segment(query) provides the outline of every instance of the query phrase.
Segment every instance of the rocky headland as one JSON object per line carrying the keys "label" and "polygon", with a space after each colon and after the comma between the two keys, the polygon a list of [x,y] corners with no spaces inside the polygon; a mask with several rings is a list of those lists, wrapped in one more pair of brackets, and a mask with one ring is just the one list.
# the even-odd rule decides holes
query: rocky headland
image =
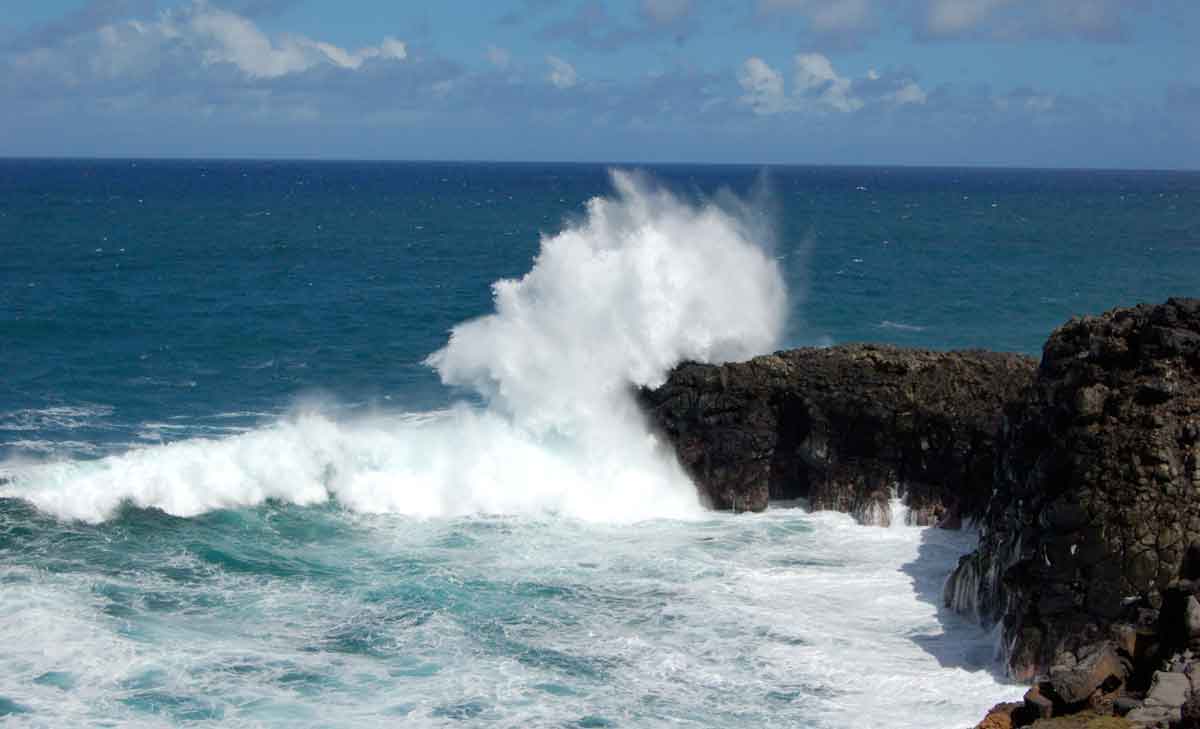
{"label": "rocky headland", "polygon": [[891,517],[890,501],[894,495],[906,500],[914,524],[954,523],[983,515],[990,497],[995,466],[995,440],[1003,407],[1033,383],[1035,362],[1025,356],[978,351],[936,352],[875,345],[851,345],[786,351],[720,366],[687,363],[675,369],[662,387],[640,393],[653,425],[671,441],[681,462],[712,508],[762,511],[771,499],[806,499],[812,508],[850,513],[864,524],[888,525]]}
{"label": "rocky headland", "polygon": [[947,578],[945,605],[999,631],[1002,664],[1012,678],[1033,684],[1023,703],[994,707],[982,727],[1200,727],[1200,299],[1175,299],[1071,320],[1051,334],[1039,365],[1022,356],[980,352],[933,352],[867,345],[795,350],[721,366],[681,364],[662,387],[640,393],[650,420],[673,446],[706,500],[715,508],[763,509],[770,499],[806,498],[812,508],[847,511],[866,524],[887,524],[893,495],[906,500],[913,523],[955,527],[965,520],[979,526],[980,543]]}

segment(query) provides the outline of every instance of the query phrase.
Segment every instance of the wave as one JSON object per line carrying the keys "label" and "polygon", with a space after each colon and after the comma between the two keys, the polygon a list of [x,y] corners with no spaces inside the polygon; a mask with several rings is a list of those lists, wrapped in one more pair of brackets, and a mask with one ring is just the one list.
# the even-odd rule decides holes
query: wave
{"label": "wave", "polygon": [[100,454],[100,448],[93,443],[83,441],[61,440],[27,439],[19,439],[5,443],[4,446],[19,452],[52,455],[66,452],[71,453],[91,455]]}
{"label": "wave", "polygon": [[24,409],[0,413],[0,431],[20,432],[53,429],[79,429],[96,425],[98,420],[112,416],[114,408],[107,405],[80,405],[68,406],[64,405],[38,409]]}
{"label": "wave", "polygon": [[333,500],[347,508],[364,513],[395,513],[423,516],[542,512],[609,521],[635,520],[658,516],[685,517],[695,511],[695,497],[687,491],[663,490],[660,485],[683,477],[665,457],[656,459],[661,468],[647,467],[656,445],[648,442],[641,453],[599,454],[588,444],[537,438],[495,414],[462,407],[432,419],[377,418],[342,424],[320,413],[303,413],[250,433],[219,439],[189,439],[96,460],[76,460],[30,466],[10,475],[14,482],[0,494],[25,498],[43,510],[68,518],[99,522],[115,513],[123,503],[159,509],[184,518],[216,509],[252,506],[272,499],[304,506]]}
{"label": "wave", "polygon": [[910,324],[902,322],[898,322],[887,320],[882,320],[877,326],[878,328],[895,330],[909,332],[922,332],[926,330],[925,326]]}
{"label": "wave", "polygon": [[353,510],[435,516],[481,513],[550,513],[608,522],[686,516],[699,511],[696,491],[671,454],[649,431],[633,399],[633,387],[660,385],[671,367],[683,360],[715,362],[744,358],[774,349],[785,323],[788,296],[776,261],[762,248],[762,235],[750,206],[738,200],[686,202],[638,175],[613,172],[614,196],[590,199],[585,217],[541,241],[540,251],[526,276],[493,283],[494,313],[454,326],[446,345],[426,359],[447,386],[471,389],[483,398],[483,409],[461,406],[444,413],[337,420],[319,411],[297,414],[249,432],[216,439],[194,439],[141,448],[94,461],[67,461],[12,468],[0,496],[20,497],[58,516],[94,521],[109,518],[124,502],[189,517],[212,509],[247,506],[274,499],[307,505],[334,499]]}

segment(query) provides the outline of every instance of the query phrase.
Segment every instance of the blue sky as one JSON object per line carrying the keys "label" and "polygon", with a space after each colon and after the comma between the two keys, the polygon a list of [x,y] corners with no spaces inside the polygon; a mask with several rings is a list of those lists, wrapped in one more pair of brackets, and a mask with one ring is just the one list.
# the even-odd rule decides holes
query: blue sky
{"label": "blue sky", "polygon": [[1200,4],[1191,0],[522,0],[421,3],[386,0],[8,0],[0,34],[0,156],[190,156],[881,164],[972,164],[1087,167],[1200,168]]}

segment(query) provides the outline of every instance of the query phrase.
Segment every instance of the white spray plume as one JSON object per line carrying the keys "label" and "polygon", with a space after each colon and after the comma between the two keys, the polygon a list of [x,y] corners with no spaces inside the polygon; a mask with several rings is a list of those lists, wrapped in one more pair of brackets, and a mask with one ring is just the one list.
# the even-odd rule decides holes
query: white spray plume
{"label": "white spray plume", "polygon": [[504,279],[493,285],[496,313],[454,327],[448,345],[428,358],[446,384],[472,387],[525,427],[567,429],[590,423],[625,396],[629,385],[659,386],[673,366],[684,360],[721,362],[760,354],[776,345],[786,318],[786,289],[776,263],[752,235],[752,221],[714,203],[694,206],[632,174],[613,172],[616,197],[590,199],[584,221],[545,239],[531,271],[519,280]]}
{"label": "white spray plume", "polygon": [[698,494],[668,449],[650,433],[634,401],[632,385],[661,385],[671,367],[684,360],[718,362],[770,351],[784,329],[787,294],[776,262],[762,246],[762,227],[739,202],[690,204],[634,174],[612,173],[616,196],[591,199],[585,218],[544,239],[532,269],[520,280],[501,280],[494,285],[495,313],[455,326],[447,345],[427,359],[448,385],[476,388],[488,402],[482,411],[460,406],[444,413],[383,416],[341,423],[319,413],[300,414],[256,431],[219,440],[197,439],[139,449],[95,461],[70,461],[15,469],[0,495],[24,498],[59,516],[97,521],[110,517],[124,501],[186,517],[214,509],[248,506],[273,498],[302,505],[333,499],[356,511],[448,516],[487,513],[547,513],[601,521],[634,521],[656,517],[683,518],[699,513]]}

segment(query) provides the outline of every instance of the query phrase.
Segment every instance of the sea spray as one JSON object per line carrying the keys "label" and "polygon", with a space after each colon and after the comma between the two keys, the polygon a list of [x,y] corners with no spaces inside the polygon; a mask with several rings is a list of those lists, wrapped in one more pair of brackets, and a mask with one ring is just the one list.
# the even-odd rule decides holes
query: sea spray
{"label": "sea spray", "polygon": [[745,203],[687,202],[635,174],[613,172],[614,196],[592,198],[582,219],[543,239],[532,269],[521,279],[494,283],[495,313],[455,326],[447,345],[427,359],[447,385],[471,388],[484,398],[485,408],[456,407],[446,412],[337,421],[320,412],[303,412],[245,434],[218,439],[194,439],[139,449],[93,461],[66,461],[9,469],[10,482],[0,485],[0,496],[21,497],[56,515],[90,521],[106,520],[125,502],[182,516],[276,500],[307,505],[334,499],[354,511],[439,516],[485,513],[551,513],[606,522],[693,515],[699,510],[695,491],[667,448],[648,431],[631,395],[631,387],[660,385],[670,368],[682,360],[717,362],[748,357],[775,347],[785,324],[787,294],[775,260],[765,251],[762,222]]}
{"label": "sea spray", "polygon": [[584,221],[544,240],[532,270],[519,280],[501,280],[493,285],[496,313],[454,327],[448,345],[428,358],[446,384],[471,386],[527,428],[568,430],[608,419],[609,412],[629,404],[628,385],[660,386],[670,368],[682,360],[719,362],[750,357],[776,345],[785,321],[786,292],[778,267],[752,237],[752,223],[715,204],[693,206],[629,173],[612,173],[617,197],[591,199]]}

